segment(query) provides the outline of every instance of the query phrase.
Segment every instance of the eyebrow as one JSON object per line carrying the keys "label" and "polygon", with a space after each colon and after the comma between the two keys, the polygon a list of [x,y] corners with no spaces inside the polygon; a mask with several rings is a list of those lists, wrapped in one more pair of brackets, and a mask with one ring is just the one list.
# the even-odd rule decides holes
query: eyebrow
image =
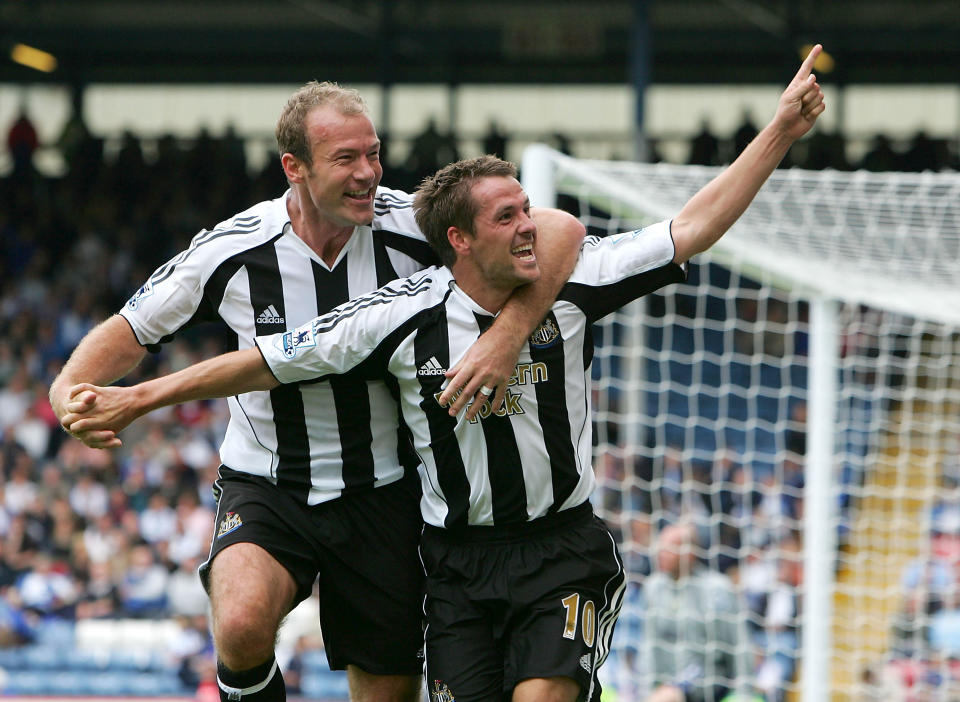
{"label": "eyebrow", "polygon": [[374,150],[378,150],[381,146],[381,141],[378,139],[377,141],[366,148],[360,149],[362,148],[342,147],[337,149],[331,153],[331,157],[337,157],[343,155],[351,155],[361,153],[368,153]]}
{"label": "eyebrow", "polygon": [[[506,212],[515,210],[517,206],[511,203],[503,206],[497,209],[494,214],[494,218],[497,219]],[[530,208],[530,203],[529,198],[526,198],[523,204],[520,209],[525,210]]]}

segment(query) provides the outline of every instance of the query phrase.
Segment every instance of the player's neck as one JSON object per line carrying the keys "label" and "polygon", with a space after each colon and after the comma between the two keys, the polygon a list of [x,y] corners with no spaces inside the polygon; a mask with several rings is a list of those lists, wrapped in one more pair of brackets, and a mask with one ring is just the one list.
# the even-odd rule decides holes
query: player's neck
{"label": "player's neck", "polygon": [[310,247],[328,266],[332,267],[344,246],[347,242],[355,229],[354,225],[341,225],[323,217],[314,209],[303,206],[300,199],[294,191],[287,200],[287,210],[294,233]]}
{"label": "player's neck", "polygon": [[505,289],[499,287],[484,279],[481,272],[468,266],[462,266],[456,264],[451,268],[456,283],[460,290],[486,311],[493,315],[498,314],[512,294],[515,288]]}

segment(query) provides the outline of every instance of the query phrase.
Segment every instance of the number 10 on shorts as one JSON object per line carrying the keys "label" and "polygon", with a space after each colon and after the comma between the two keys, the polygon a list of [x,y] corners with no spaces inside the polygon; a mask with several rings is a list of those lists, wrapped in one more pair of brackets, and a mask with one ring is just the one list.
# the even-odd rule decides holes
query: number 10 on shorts
{"label": "number 10 on shorts", "polygon": [[[574,593],[561,600],[566,612],[563,637],[569,639],[575,639],[578,619],[580,614],[580,593]],[[596,622],[595,605],[592,600],[584,600],[582,608],[582,638],[587,647],[593,647],[596,631]]]}

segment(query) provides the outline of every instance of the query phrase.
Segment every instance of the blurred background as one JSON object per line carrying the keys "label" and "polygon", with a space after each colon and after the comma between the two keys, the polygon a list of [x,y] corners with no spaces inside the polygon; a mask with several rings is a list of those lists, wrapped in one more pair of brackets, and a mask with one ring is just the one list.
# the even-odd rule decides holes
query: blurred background
{"label": "blurred background", "polygon": [[[771,115],[778,95],[813,42],[827,48],[816,68],[829,107],[814,134],[795,146],[781,166],[834,171],[956,171],[960,166],[960,4],[954,0],[418,0],[137,1],[109,0],[0,0],[0,374],[0,688],[8,694],[198,697],[210,694],[213,670],[204,596],[194,572],[208,549],[214,506],[210,489],[227,412],[221,402],[195,403],[155,413],[128,430],[124,452],[106,453],[86,449],[60,432],[46,399],[48,385],[83,334],[122,305],[158,265],[185,247],[192,236],[253,203],[280,195],[285,188],[273,137],[275,119],[289,94],[307,80],[334,80],[362,91],[384,143],[385,185],[407,189],[448,161],[491,151],[518,162],[526,145],[540,141],[578,158],[721,165],[733,159]],[[291,696],[344,699],[343,677],[327,675],[313,609],[292,617],[279,646]],[[223,350],[216,337],[185,335],[133,373],[130,382],[182,367]]]}
{"label": "blurred background", "polygon": [[[0,5],[0,50],[12,58],[0,65],[0,118],[8,125],[24,110],[39,133],[37,165],[54,174],[66,169],[54,146],[76,112],[112,157],[129,129],[152,157],[158,140],[169,135],[186,146],[201,135],[241,137],[251,166],[259,169],[273,150],[273,126],[280,104],[292,89],[312,78],[335,80],[363,89],[386,145],[389,165],[416,167],[420,155],[410,154],[416,137],[470,155],[506,136],[506,156],[515,159],[526,142],[545,139],[582,157],[663,159],[675,162],[728,160],[752,127],[764,124],[782,84],[792,75],[805,46],[821,41],[828,52],[817,65],[830,107],[817,131],[835,141],[793,158],[812,167],[939,169],[955,162],[960,116],[958,9],[950,0],[771,0],[459,1],[321,1],[317,0],[176,2],[4,0]],[[710,135],[721,141],[717,154],[707,144]],[[690,141],[700,134],[700,150],[691,154]]]}

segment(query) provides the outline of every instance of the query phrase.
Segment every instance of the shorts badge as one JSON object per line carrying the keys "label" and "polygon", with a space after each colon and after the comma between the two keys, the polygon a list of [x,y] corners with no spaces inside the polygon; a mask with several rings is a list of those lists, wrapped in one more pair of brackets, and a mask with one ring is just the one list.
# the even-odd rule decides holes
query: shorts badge
{"label": "shorts badge", "polygon": [[431,702],[455,702],[455,699],[452,693],[444,682],[440,680],[434,680],[432,689],[430,694]]}
{"label": "shorts badge", "polygon": [[221,521],[217,533],[216,538],[220,538],[230,533],[240,527],[243,523],[240,515],[234,512],[227,512]]}

